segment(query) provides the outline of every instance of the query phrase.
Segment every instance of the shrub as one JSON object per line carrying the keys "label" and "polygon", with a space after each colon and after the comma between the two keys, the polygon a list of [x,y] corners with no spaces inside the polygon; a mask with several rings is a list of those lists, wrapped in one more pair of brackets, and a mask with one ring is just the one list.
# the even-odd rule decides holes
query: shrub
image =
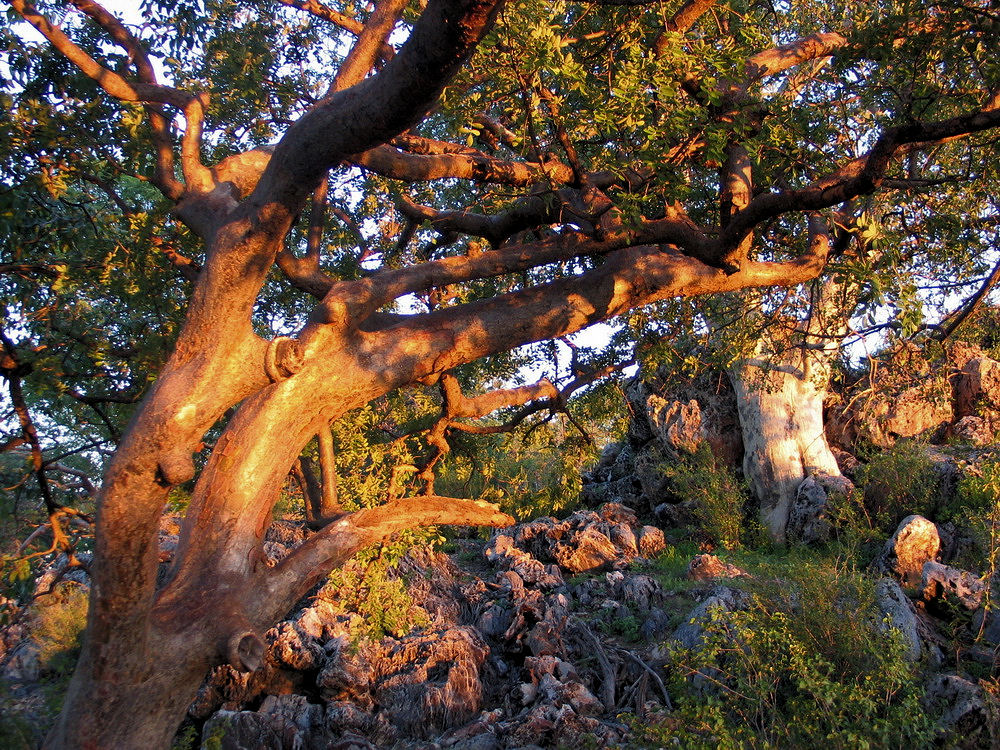
{"label": "shrub", "polygon": [[32,634],[39,647],[40,663],[45,671],[58,675],[71,673],[78,655],[86,622],[88,602],[88,591],[80,585],[64,585],[59,587],[52,593],[41,598],[37,605],[34,628]]}
{"label": "shrub", "polygon": [[746,508],[748,493],[745,482],[738,479],[732,471],[716,462],[714,455],[707,443],[702,443],[694,454],[684,454],[678,460],[662,463],[662,471],[669,481],[670,491],[678,497],[694,501],[696,518],[700,530],[711,544],[729,550],[738,548],[746,536],[746,532],[750,527],[746,522]]}
{"label": "shrub", "polygon": [[922,445],[910,442],[901,442],[892,448],[874,456],[859,472],[859,482],[863,487],[863,510],[872,528],[883,533],[891,533],[902,519],[912,513],[932,517],[938,503],[939,477],[930,458]]}
{"label": "shrub", "polygon": [[904,646],[896,634],[881,632],[872,586],[858,574],[831,563],[816,563],[797,557],[780,572],[790,580],[754,584],[749,607],[742,612],[717,612],[705,625],[701,646],[693,650],[673,650],[669,665],[678,706],[668,719],[645,729],[644,746],[674,745],[689,748],[808,747],[818,742],[829,748],[924,747],[932,743],[933,722],[921,705],[917,668],[903,660]]}
{"label": "shrub", "polygon": [[430,620],[422,609],[418,608],[407,590],[405,581],[392,575],[392,568],[413,544],[413,538],[407,539],[405,534],[393,543],[375,545],[360,552],[352,562],[342,568],[334,570],[329,576],[328,585],[340,594],[339,604],[345,611],[360,614],[364,623],[363,630],[353,634],[356,641],[364,637],[378,639],[387,636],[400,637],[429,624]]}

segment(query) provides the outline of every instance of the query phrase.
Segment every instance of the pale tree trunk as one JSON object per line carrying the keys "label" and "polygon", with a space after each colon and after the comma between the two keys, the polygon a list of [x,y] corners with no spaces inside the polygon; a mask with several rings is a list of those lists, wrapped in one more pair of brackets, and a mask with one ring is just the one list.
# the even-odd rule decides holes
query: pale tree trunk
{"label": "pale tree trunk", "polygon": [[760,518],[773,540],[783,543],[789,510],[799,484],[809,474],[819,472],[840,476],[840,470],[826,440],[823,418],[823,406],[830,379],[830,352],[803,352],[798,348],[781,362],[753,358],[742,360],[728,370],[728,374],[735,391],[745,451],[743,465],[745,475],[760,504]]}
{"label": "pale tree trunk", "polygon": [[773,540],[783,543],[790,509],[799,485],[805,477],[818,472],[840,477],[841,472],[827,441],[824,423],[824,404],[829,387],[834,361],[848,329],[848,321],[857,304],[860,283],[827,278],[814,281],[807,320],[782,327],[780,321],[763,331],[751,355],[734,363],[727,372],[735,391],[745,451],[743,471],[760,505],[760,519]]}

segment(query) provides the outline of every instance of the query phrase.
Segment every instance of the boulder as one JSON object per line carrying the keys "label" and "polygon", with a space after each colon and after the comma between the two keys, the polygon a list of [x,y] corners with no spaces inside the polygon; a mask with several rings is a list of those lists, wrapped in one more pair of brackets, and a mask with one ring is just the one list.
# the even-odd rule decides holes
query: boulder
{"label": "boulder", "polygon": [[610,566],[619,556],[617,549],[610,539],[598,529],[591,526],[585,528],[576,534],[570,543],[557,543],[552,551],[559,566],[573,574],[596,571]]}
{"label": "boulder", "polygon": [[997,747],[994,743],[998,740],[995,713],[991,708],[989,699],[977,685],[955,674],[940,674],[933,677],[927,685],[923,702],[928,711],[941,714],[937,724],[939,735],[951,746],[966,748],[978,748]]}
{"label": "boulder", "polygon": [[677,627],[671,638],[685,649],[697,649],[703,642],[705,627],[712,619],[720,613],[738,611],[746,608],[749,603],[749,597],[745,592],[725,586],[718,586],[713,589],[708,597],[703,601],[689,614],[684,623]]}
{"label": "boulder", "polygon": [[883,570],[896,576],[908,585],[915,585],[920,582],[925,564],[936,559],[941,549],[941,541],[937,527],[930,520],[918,515],[911,515],[902,520],[893,535],[886,543],[877,564]]}
{"label": "boulder", "polygon": [[819,473],[805,477],[798,487],[790,509],[787,530],[788,537],[791,541],[807,545],[826,543],[832,538],[834,529],[829,516],[829,503],[833,497],[847,497],[854,489],[854,485],[848,477]]}
{"label": "boulder", "polygon": [[446,631],[418,633],[402,639],[376,657],[369,656],[373,672],[373,697],[382,714],[403,736],[425,738],[450,728],[466,723],[478,713],[482,704],[482,683],[480,672],[488,652],[487,646],[475,629],[468,627],[457,627]]}
{"label": "boulder", "polygon": [[651,431],[662,448],[675,455],[681,452],[694,454],[704,439],[700,406],[697,400],[691,399],[685,403],[677,400],[669,400],[652,393],[646,400],[646,415]]}
{"label": "boulder", "polygon": [[645,525],[639,530],[638,537],[638,543],[639,553],[645,557],[652,557],[662,552],[666,547],[664,535],[661,529],[653,526]]}
{"label": "boulder", "polygon": [[952,436],[960,441],[979,447],[985,446],[992,443],[995,435],[992,426],[982,417],[969,415],[961,418],[951,428]]}
{"label": "boulder", "polygon": [[955,380],[954,387],[955,407],[958,417],[975,416],[983,418],[989,430],[995,430],[1000,420],[1000,362],[985,356],[970,359],[962,368],[959,375]]}
{"label": "boulder", "polygon": [[940,563],[929,561],[923,565],[921,584],[922,597],[929,602],[940,602],[943,598],[956,601],[968,610],[975,610],[980,606],[987,588],[986,584],[974,574]]}
{"label": "boulder", "polygon": [[887,578],[883,578],[875,583],[876,605],[883,616],[878,625],[881,630],[886,631],[893,630],[899,633],[905,647],[904,657],[911,662],[919,661],[922,651],[922,641],[919,634],[919,627],[916,610],[897,582]]}
{"label": "boulder", "polygon": [[733,565],[725,562],[712,554],[700,554],[693,557],[688,566],[686,576],[689,580],[700,581],[707,581],[725,578],[747,577],[748,573]]}

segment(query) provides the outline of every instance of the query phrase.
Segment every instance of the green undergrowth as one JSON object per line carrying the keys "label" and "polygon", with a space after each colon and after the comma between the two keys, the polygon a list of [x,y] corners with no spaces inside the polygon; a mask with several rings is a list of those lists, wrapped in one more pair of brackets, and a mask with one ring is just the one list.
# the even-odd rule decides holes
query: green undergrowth
{"label": "green undergrowth", "polygon": [[749,568],[754,577],[725,582],[748,592],[750,605],[738,612],[716,611],[705,625],[701,642],[695,649],[670,648],[666,669],[677,705],[667,719],[637,725],[639,747],[731,748],[803,748],[819,742],[830,748],[929,747],[933,734],[933,720],[919,704],[922,694],[920,668],[905,661],[903,644],[897,633],[882,630],[871,581],[840,557],[793,553],[774,555],[747,553],[730,557],[730,561]]}
{"label": "green undergrowth", "polygon": [[9,686],[0,681],[0,748],[16,750],[38,747],[61,708],[64,696],[77,661],[87,617],[88,591],[82,586],[67,583],[59,586],[51,593],[39,598],[29,612],[29,624],[32,640],[37,651],[40,674],[39,693],[15,696]]}
{"label": "green undergrowth", "polygon": [[407,581],[395,574],[395,567],[406,553],[419,543],[433,548],[446,540],[434,528],[403,533],[393,542],[374,545],[359,552],[351,564],[330,573],[327,586],[339,593],[338,603],[345,612],[354,612],[361,616],[361,625],[352,635],[355,646],[362,638],[379,639],[385,636],[400,637],[430,624],[427,614],[419,607],[407,590]]}
{"label": "green undergrowth", "polygon": [[699,542],[709,547],[733,550],[747,544],[755,544],[760,541],[761,529],[749,511],[749,492],[746,482],[733,471],[716,460],[708,444],[703,442],[694,454],[682,454],[677,458],[663,463],[660,467],[668,482],[669,491],[678,498],[692,501]]}

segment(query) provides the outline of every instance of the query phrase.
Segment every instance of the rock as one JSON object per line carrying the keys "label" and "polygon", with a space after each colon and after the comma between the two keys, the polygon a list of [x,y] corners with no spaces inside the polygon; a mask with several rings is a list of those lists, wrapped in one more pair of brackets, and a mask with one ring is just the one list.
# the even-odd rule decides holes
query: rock
{"label": "rock", "polygon": [[990,424],[981,417],[969,415],[960,419],[951,427],[952,436],[959,440],[978,447],[989,445],[994,441],[994,432]]}
{"label": "rock", "polygon": [[641,528],[638,535],[638,543],[639,553],[645,557],[652,557],[660,553],[666,548],[665,539],[662,530],[653,526],[646,525]]}
{"label": "rock", "polygon": [[37,681],[41,674],[40,650],[38,644],[30,637],[21,640],[18,644],[14,646],[4,660],[2,672],[0,672],[0,678],[9,683],[28,683]]}
{"label": "rock", "polygon": [[704,601],[699,604],[689,615],[684,622],[672,633],[672,639],[682,647],[688,649],[696,649],[702,645],[705,627],[711,620],[714,613],[722,613],[742,610],[749,604],[749,597],[745,592],[724,586],[717,586]]}
{"label": "rock", "polygon": [[913,662],[919,661],[922,650],[922,642],[920,637],[916,610],[896,581],[884,577],[875,583],[876,605],[884,617],[878,622],[878,627],[885,632],[891,630],[898,631],[905,645],[904,659]]}
{"label": "rock", "polygon": [[267,659],[273,663],[296,670],[302,671],[320,668],[325,661],[326,655],[321,645],[308,635],[302,632],[294,623],[285,621],[269,631],[266,636],[269,642]]}
{"label": "rock", "polygon": [[852,454],[835,446],[831,446],[831,450],[842,474],[853,482],[856,478],[856,473],[861,467],[863,463]]}
{"label": "rock", "polygon": [[617,549],[608,537],[592,526],[588,526],[574,536],[572,543],[556,543],[553,553],[558,564],[563,568],[571,573],[578,573],[596,571],[610,566],[619,556]]}
{"label": "rock", "polygon": [[916,437],[923,434],[935,432],[951,422],[953,414],[951,400],[938,398],[933,383],[929,386],[916,386],[905,389],[889,403],[881,425],[883,432],[891,439]]}
{"label": "rock", "polygon": [[287,694],[278,696],[270,695],[263,702],[258,712],[261,716],[266,718],[270,727],[281,740],[284,748],[309,747],[325,747],[332,738],[326,728],[324,707],[317,704],[310,704],[303,695]]}
{"label": "rock", "polygon": [[995,603],[988,611],[986,607],[982,606],[974,613],[970,628],[974,636],[982,635],[982,638],[988,643],[995,647],[1000,646],[1000,615],[997,611]]}
{"label": "rock", "polygon": [[640,635],[647,640],[651,640],[661,635],[666,632],[670,625],[671,619],[663,609],[659,608],[652,608],[640,627]]}
{"label": "rock", "polygon": [[255,712],[219,710],[206,721],[202,731],[201,750],[284,750],[282,740],[271,726],[268,718]]}
{"label": "rock", "polygon": [[372,663],[375,701],[384,716],[403,736],[424,738],[467,722],[480,711],[482,700],[482,681],[479,674],[488,650],[480,635],[471,627],[458,627],[446,631],[414,634],[401,640]]}
{"label": "rock", "polygon": [[633,464],[633,478],[639,485],[644,503],[647,507],[653,507],[667,497],[669,488],[669,479],[664,470],[664,466],[669,460],[657,442],[652,442],[638,449]]}
{"label": "rock", "polygon": [[929,560],[923,567],[921,583],[922,595],[925,601],[932,602],[946,598],[955,600],[968,610],[974,610],[979,607],[985,594],[987,586],[984,582],[971,573]]}
{"label": "rock", "polygon": [[697,504],[690,500],[679,503],[661,503],[655,507],[654,513],[657,523],[666,528],[683,528],[695,525],[697,518]]}
{"label": "rock", "polygon": [[363,652],[351,644],[345,636],[331,641],[324,648],[330,654],[316,678],[316,685],[322,697],[328,701],[352,701],[362,708],[369,710],[373,707],[373,700],[371,696],[372,682],[372,667]]}
{"label": "rock", "polygon": [[923,516],[911,515],[902,520],[893,535],[886,543],[877,564],[882,569],[895,575],[908,585],[915,585],[920,582],[925,564],[936,559],[942,545],[937,527]]}
{"label": "rock", "polygon": [[502,750],[503,746],[495,734],[489,731],[485,731],[475,736],[460,741],[451,746],[455,750]]}
{"label": "rock", "polygon": [[614,587],[616,594],[621,597],[625,604],[639,613],[649,612],[653,606],[662,602],[664,598],[664,593],[658,581],[648,575],[636,575],[624,576],[622,581]]}
{"label": "rock", "polygon": [[679,452],[694,454],[705,437],[702,422],[700,407],[697,400],[692,399],[685,403],[665,399],[652,393],[646,400],[646,415],[651,431],[662,447],[675,455]]}
{"label": "rock", "polygon": [[749,577],[747,573],[735,566],[725,562],[712,554],[699,554],[692,558],[687,569],[686,576],[689,580],[700,581],[706,581],[724,578]]}
{"label": "rock", "polygon": [[830,475],[825,473],[817,473],[806,477],[799,485],[789,512],[789,519],[787,525],[787,533],[790,540],[807,545],[821,544],[831,540],[834,530],[829,518],[829,503],[833,497],[845,497],[854,490],[854,485],[847,477]]}
{"label": "rock", "polygon": [[996,429],[997,419],[1000,415],[1000,362],[984,356],[971,359],[962,367],[960,375],[956,379],[954,385],[954,393],[956,412],[959,417],[974,416],[981,417],[991,431]]}
{"label": "rock", "polygon": [[997,728],[986,696],[978,686],[955,674],[941,674],[933,677],[927,686],[923,702],[928,710],[942,713],[937,725],[939,734],[949,745],[966,748],[995,747]]}

